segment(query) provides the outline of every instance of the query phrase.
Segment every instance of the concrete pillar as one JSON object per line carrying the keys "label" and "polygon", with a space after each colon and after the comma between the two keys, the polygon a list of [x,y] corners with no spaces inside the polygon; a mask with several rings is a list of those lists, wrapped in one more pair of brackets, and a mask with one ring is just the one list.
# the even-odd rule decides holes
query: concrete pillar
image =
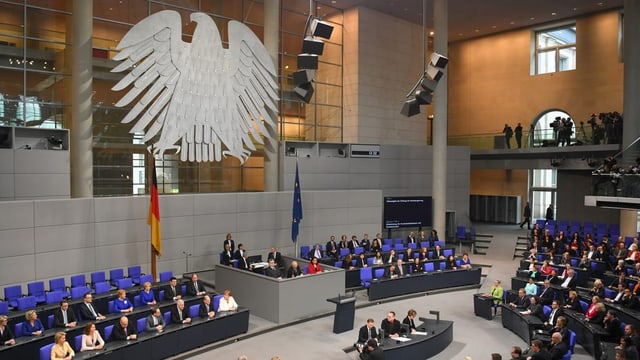
{"label": "concrete pillar", "polygon": [[[286,190],[278,188],[281,187],[279,179],[279,158],[278,151],[279,147],[278,126],[279,120],[278,118],[275,126],[266,126],[270,139],[265,136],[264,153],[264,192],[271,191]],[[278,59],[280,22],[279,21],[280,5],[280,0],[264,0],[264,45],[274,61],[278,75],[280,72]]]}
{"label": "concrete pillar", "polygon": [[[432,185],[433,207],[433,226],[440,234],[441,239],[445,239],[446,229],[446,205],[447,201],[446,197],[447,187],[447,125],[448,127],[447,110],[448,103],[447,94],[447,84],[448,72],[445,67],[444,75],[440,80],[435,91],[434,102],[434,117],[432,123],[432,127],[433,137],[432,141],[433,147],[433,178]],[[434,51],[440,54],[448,57],[448,7],[447,0],[434,0]]]}
{"label": "concrete pillar", "polygon": [[[637,120],[640,116],[640,105],[637,100],[637,96],[640,92],[640,49],[637,45],[640,40],[640,4],[635,0],[624,0],[624,46],[623,50],[624,58],[623,114],[625,119],[624,123],[623,140],[622,145],[624,149],[636,140],[640,130],[640,126]],[[633,210],[620,210],[620,228],[622,235],[632,235],[637,233],[637,211]],[[639,153],[640,146],[636,144],[633,149],[627,150],[623,155],[623,164],[629,164],[634,163]]]}
{"label": "concrete pillar", "polygon": [[72,116],[71,125],[71,196],[75,198],[93,197],[93,157],[92,148],[93,144],[92,131],[92,105],[91,101],[92,93],[92,39],[93,1],[73,0],[72,7],[72,21],[71,66],[71,79],[72,89],[71,110]]}

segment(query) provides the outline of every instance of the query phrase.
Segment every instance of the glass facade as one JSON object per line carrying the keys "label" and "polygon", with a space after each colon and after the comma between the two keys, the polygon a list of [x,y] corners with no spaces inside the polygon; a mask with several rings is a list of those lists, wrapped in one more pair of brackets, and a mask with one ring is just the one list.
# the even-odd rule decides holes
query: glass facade
{"label": "glass facade", "polygon": [[[145,171],[151,160],[146,145],[141,142],[142,134],[130,134],[132,124],[120,123],[130,108],[119,108],[114,105],[124,93],[110,90],[123,75],[109,72],[118,63],[113,60],[118,42],[132,26],[151,14],[164,10],[174,10],[182,14],[183,40],[189,42],[196,26],[188,19],[192,12],[204,12],[211,16],[218,26],[225,48],[228,40],[227,25],[230,20],[243,21],[262,41],[264,33],[264,3],[256,0],[161,0],[102,0],[93,2],[93,32],[92,36],[93,60],[93,171],[95,196],[134,195],[145,193],[148,180]],[[0,125],[65,128],[71,128],[71,68],[70,57],[72,42],[71,27],[73,16],[67,0],[0,1]],[[314,15],[332,24],[334,29],[330,40],[325,40],[325,47],[314,84],[316,91],[310,103],[306,104],[293,94],[292,73],[297,70],[296,57],[300,52],[309,10],[307,1],[281,0],[280,19],[280,45],[277,65],[280,85],[280,117],[278,125],[279,139],[342,142],[342,11],[325,5],[315,6]],[[162,193],[225,192],[260,191],[264,190],[264,150],[260,146],[244,164],[229,156],[218,163],[181,162],[175,154],[165,154],[162,161],[157,161],[159,189]]]}

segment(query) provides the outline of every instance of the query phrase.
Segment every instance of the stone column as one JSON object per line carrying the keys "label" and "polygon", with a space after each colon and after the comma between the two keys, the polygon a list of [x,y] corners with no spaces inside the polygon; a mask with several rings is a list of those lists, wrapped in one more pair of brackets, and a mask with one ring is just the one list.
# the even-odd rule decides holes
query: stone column
{"label": "stone column", "polygon": [[[282,190],[279,179],[279,157],[278,153],[279,145],[278,126],[279,122],[279,117],[275,126],[266,126],[268,132],[271,139],[268,139],[265,135],[264,154],[264,191],[267,192]],[[280,22],[279,23],[280,5],[280,0],[264,0],[264,45],[271,56],[275,64],[277,73],[280,73],[278,58]]]}

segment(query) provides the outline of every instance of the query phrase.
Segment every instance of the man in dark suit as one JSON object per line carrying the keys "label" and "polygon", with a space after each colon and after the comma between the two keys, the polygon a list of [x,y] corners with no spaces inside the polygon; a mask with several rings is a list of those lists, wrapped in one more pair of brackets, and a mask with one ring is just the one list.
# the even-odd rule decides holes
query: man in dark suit
{"label": "man in dark suit", "polygon": [[331,234],[330,238],[325,247],[326,255],[331,257],[338,258],[339,258],[339,253],[337,244],[335,241],[335,236]]}
{"label": "man in dark suit", "polygon": [[606,314],[604,318],[602,326],[607,333],[607,335],[603,336],[602,341],[618,343],[623,334],[620,321],[617,317],[617,315],[613,309],[609,309]]}
{"label": "man in dark suit", "polygon": [[233,256],[233,252],[229,244],[225,244],[225,248],[221,254],[221,264],[224,265],[228,266],[232,266]]}
{"label": "man in dark suit", "polygon": [[182,299],[178,299],[175,306],[171,307],[171,323],[180,324],[188,324],[192,321]]}
{"label": "man in dark suit", "polygon": [[282,274],[274,259],[269,259],[268,264],[269,262],[269,265],[265,271],[265,274],[270,277],[277,278],[283,277],[282,276]]}
{"label": "man in dark suit", "polygon": [[405,265],[402,259],[398,259],[396,263],[396,267],[398,274],[398,276],[402,276],[406,275],[410,273],[406,264]]}
{"label": "man in dark suit", "polygon": [[160,309],[158,306],[153,306],[151,310],[151,314],[147,317],[145,322],[146,326],[146,331],[151,331],[162,332],[166,325]]}
{"label": "man in dark suit", "polygon": [[542,341],[535,339],[531,341],[531,350],[533,353],[529,358],[532,360],[550,360],[551,356],[548,351],[544,348]]}
{"label": "man in dark suit", "polygon": [[386,268],[385,272],[384,277],[388,279],[395,279],[399,277],[401,275],[400,274],[395,264],[392,264],[392,265],[387,268]]}
{"label": "man in dark suit", "polygon": [[175,277],[171,277],[169,284],[165,286],[165,290],[164,295],[165,300],[171,300],[173,301],[181,299],[181,290],[177,283],[177,278]]}
{"label": "man in dark suit", "polygon": [[229,248],[232,253],[235,251],[235,243],[233,239],[232,240],[232,235],[229,233],[227,233],[226,238],[223,243],[223,249],[226,249],[226,246],[229,245]]}
{"label": "man in dark suit", "polygon": [[69,304],[67,300],[62,300],[60,303],[60,307],[54,311],[54,319],[53,326],[57,328],[74,328],[77,324],[77,320],[74,311],[69,309]]}
{"label": "man in dark suit", "polygon": [[284,266],[284,262],[281,253],[277,251],[276,247],[272,247],[270,252],[269,252],[267,256],[267,260],[273,259],[279,268],[283,268]]}
{"label": "man in dark suit", "polygon": [[551,282],[547,279],[544,280],[544,285],[539,295],[540,303],[542,305],[551,305],[554,297],[554,291],[550,286]]}
{"label": "man in dark suit", "polygon": [[575,290],[577,281],[574,270],[570,268],[567,272],[567,276],[563,279],[563,281],[560,285],[560,286],[571,289]]}
{"label": "man in dark suit", "polygon": [[544,322],[545,328],[550,329],[554,328],[558,319],[562,314],[562,311],[560,307],[559,300],[552,300],[554,301],[550,304],[552,309],[547,320],[547,321]]}
{"label": "man in dark suit", "polygon": [[377,331],[374,322],[373,318],[369,318],[366,324],[360,328],[357,343],[360,344],[366,344],[366,342],[370,339],[377,339],[378,337]]}
{"label": "man in dark suit", "polygon": [[530,300],[529,299],[526,295],[525,290],[521,287],[518,291],[518,298],[509,304],[510,307],[522,310],[524,310],[528,308],[530,304]]}
{"label": "man in dark suit", "polygon": [[214,309],[212,304],[211,303],[211,298],[207,295],[205,295],[202,302],[199,307],[199,317],[206,319],[210,319],[214,317],[215,315]]}
{"label": "man in dark suit", "polygon": [[204,283],[200,280],[199,281],[197,273],[193,273],[191,279],[191,281],[187,283],[187,288],[186,290],[188,295],[194,296],[198,296],[205,295],[206,293],[205,287]]}
{"label": "man in dark suit", "polygon": [[238,247],[238,248],[234,253],[234,259],[238,260],[242,259],[243,256],[245,251],[243,244],[239,244]]}
{"label": "man in dark suit", "polygon": [[385,358],[384,352],[378,346],[378,342],[374,339],[370,339],[366,344],[366,346],[357,348],[360,353],[359,358],[362,360],[384,360]]}
{"label": "man in dark suit", "polygon": [[384,257],[384,264],[394,264],[396,263],[398,258],[394,249],[392,249],[388,252],[390,253]]}
{"label": "man in dark suit", "polygon": [[414,309],[410,309],[409,311],[408,309],[408,315],[403,319],[402,324],[407,325],[408,325],[409,329],[409,332],[413,332],[416,331],[416,327],[414,321],[414,319],[417,314],[417,313]]}
{"label": "man in dark suit", "polygon": [[323,253],[320,247],[320,244],[316,243],[314,247],[306,254],[308,259],[312,259],[314,257],[320,259],[323,257]]}
{"label": "man in dark suit", "polygon": [[137,340],[137,333],[135,328],[132,323],[131,324],[126,316],[121,316],[119,323],[114,325],[113,330],[111,334],[110,340]]}
{"label": "man in dark suit", "polygon": [[251,267],[249,261],[249,255],[247,251],[244,251],[243,256],[242,258],[238,260],[238,268],[241,269],[247,270],[251,270]]}
{"label": "man in dark suit", "polygon": [[551,343],[549,349],[550,360],[561,360],[568,350],[568,346],[562,340],[562,336],[559,332],[554,332],[551,337]]}
{"label": "man in dark suit", "polygon": [[93,320],[91,321],[102,320],[106,318],[96,310],[93,306],[92,301],[92,297],[91,293],[86,293],[83,298],[83,303],[80,304],[80,311],[81,315],[84,320]]}
{"label": "man in dark suit", "polygon": [[352,235],[351,239],[348,244],[348,247],[352,255],[353,254],[355,253],[355,248],[361,247],[360,246],[360,245],[356,235]]}
{"label": "man in dark suit", "polygon": [[385,319],[382,320],[381,324],[381,328],[384,332],[384,336],[387,337],[394,338],[398,337],[402,327],[400,321],[394,318],[396,315],[394,311],[390,311]]}

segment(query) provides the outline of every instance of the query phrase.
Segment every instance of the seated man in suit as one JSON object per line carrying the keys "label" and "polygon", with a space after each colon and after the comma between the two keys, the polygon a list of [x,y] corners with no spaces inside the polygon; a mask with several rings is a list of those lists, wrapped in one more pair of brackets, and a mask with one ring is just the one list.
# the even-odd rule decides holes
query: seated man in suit
{"label": "seated man in suit", "polygon": [[574,270],[570,268],[567,272],[567,276],[565,276],[560,286],[565,287],[563,288],[575,289],[577,281]]}
{"label": "seated man in suit", "polygon": [[554,328],[558,319],[562,314],[562,310],[560,306],[559,300],[555,299],[551,304],[551,310],[547,319],[544,323],[545,329],[550,330]]}
{"label": "seated man in suit", "polygon": [[409,329],[410,332],[413,333],[417,331],[414,321],[415,316],[416,318],[417,312],[413,309],[409,309],[408,312],[407,316],[403,319],[402,324],[408,325]]}
{"label": "seated man in suit", "polygon": [[151,309],[151,314],[146,317],[146,331],[157,331],[158,333],[162,332],[166,325],[160,309],[158,306],[153,306]]}
{"label": "seated man in suit", "polygon": [[374,322],[373,318],[369,318],[366,324],[360,328],[358,337],[357,344],[364,344],[370,339],[377,339],[378,337],[377,331]]}
{"label": "seated man in suit", "polygon": [[243,257],[240,259],[238,259],[238,268],[240,269],[247,270],[251,270],[251,265],[249,261],[249,256],[248,251],[244,251],[243,253]]}
{"label": "seated man in suit", "polygon": [[390,253],[384,257],[384,264],[394,264],[397,262],[398,258],[394,249],[392,249],[388,252]]}
{"label": "seated man in suit", "polygon": [[60,307],[54,311],[54,319],[53,326],[57,328],[69,328],[76,327],[77,323],[76,315],[73,311],[69,309],[69,304],[67,300],[62,300],[60,303]]}
{"label": "seated man in suit", "polygon": [[551,283],[547,278],[546,280],[545,278],[543,287],[540,291],[539,297],[541,306],[542,305],[551,305],[554,297],[554,290],[550,287]]}
{"label": "seated man in suit", "polygon": [[510,308],[516,308],[514,309],[524,310],[528,308],[530,304],[530,300],[529,299],[526,295],[524,288],[520,288],[518,292],[518,298],[513,302],[509,303]]}
{"label": "seated man in suit", "polygon": [[80,312],[83,320],[90,320],[94,321],[99,320],[104,320],[106,317],[101,314],[93,307],[92,300],[92,295],[88,292],[83,296],[83,301],[80,305]]}
{"label": "seated man in suit", "polygon": [[323,257],[323,253],[321,249],[320,248],[320,244],[316,243],[313,249],[310,250],[307,255],[307,258],[310,259],[314,257],[320,259]]}
{"label": "seated man in suit", "polygon": [[205,295],[202,302],[199,307],[199,317],[206,319],[210,319],[214,317],[215,315],[214,309],[212,303],[211,305],[211,300],[210,296],[206,295]]}
{"label": "seated man in suit", "polygon": [[126,316],[122,316],[117,324],[114,325],[113,330],[111,334],[110,340],[137,340],[137,334],[135,326],[130,322]]}
{"label": "seated man in suit", "polygon": [[278,267],[279,268],[284,268],[284,261],[280,252],[278,252],[276,248],[272,247],[270,252],[267,255],[267,260],[273,259]]}
{"label": "seated man in suit", "polygon": [[550,357],[551,360],[561,360],[568,350],[567,344],[562,341],[562,335],[558,332],[556,332],[551,335],[551,341],[549,349]]}
{"label": "seated man in suit", "polygon": [[232,262],[234,257],[233,255],[233,251],[231,250],[231,246],[228,244],[226,244],[224,249],[222,253],[221,254],[221,264],[224,265],[228,266],[232,266]]}
{"label": "seated man in suit", "polygon": [[384,352],[382,350],[378,345],[378,342],[374,339],[370,339],[366,344],[366,346],[359,347],[357,348],[360,353],[359,358],[361,360],[384,360],[385,358]]}
{"label": "seated man in suit", "polygon": [[265,271],[265,274],[270,277],[277,278],[281,278],[282,276],[281,272],[274,259],[273,258],[268,260],[269,265]]}
{"label": "seated man in suit", "polygon": [[609,342],[618,343],[623,334],[623,333],[620,321],[617,317],[616,311],[609,309],[606,313],[602,325],[604,329],[607,333],[605,336],[602,336],[602,341]]}
{"label": "seated man in suit", "polygon": [[176,306],[171,307],[171,323],[180,324],[189,324],[191,321],[191,319],[182,299],[176,300]]}
{"label": "seated man in suit", "polygon": [[165,286],[164,293],[165,300],[171,300],[173,301],[181,299],[181,288],[177,283],[177,278],[175,277],[171,277],[169,284]]}
{"label": "seated man in suit", "polygon": [[348,243],[348,247],[352,255],[353,254],[355,253],[355,248],[361,247],[360,246],[360,245],[356,235],[352,235],[351,239]]}
{"label": "seated man in suit", "polygon": [[394,279],[398,278],[399,274],[399,272],[395,264],[390,265],[385,271],[384,277],[390,279]]}
{"label": "seated man in suit", "polygon": [[327,256],[335,258],[339,258],[339,253],[338,246],[335,240],[335,236],[331,234],[329,242],[328,240],[325,247],[326,255]]}
{"label": "seated man in suit", "polygon": [[199,281],[197,273],[193,273],[191,279],[191,281],[187,283],[187,288],[186,290],[188,295],[194,296],[198,296],[205,295],[206,293],[205,287],[204,283],[200,280]]}
{"label": "seated man in suit", "polygon": [[396,315],[394,311],[389,311],[385,319],[382,320],[381,325],[381,329],[384,331],[385,337],[396,338],[398,337],[400,332],[402,328],[400,321],[396,320],[394,315]]}
{"label": "seated man in suit", "polygon": [[234,259],[239,260],[243,258],[245,250],[243,245],[242,243],[238,245],[238,249],[234,252]]}

